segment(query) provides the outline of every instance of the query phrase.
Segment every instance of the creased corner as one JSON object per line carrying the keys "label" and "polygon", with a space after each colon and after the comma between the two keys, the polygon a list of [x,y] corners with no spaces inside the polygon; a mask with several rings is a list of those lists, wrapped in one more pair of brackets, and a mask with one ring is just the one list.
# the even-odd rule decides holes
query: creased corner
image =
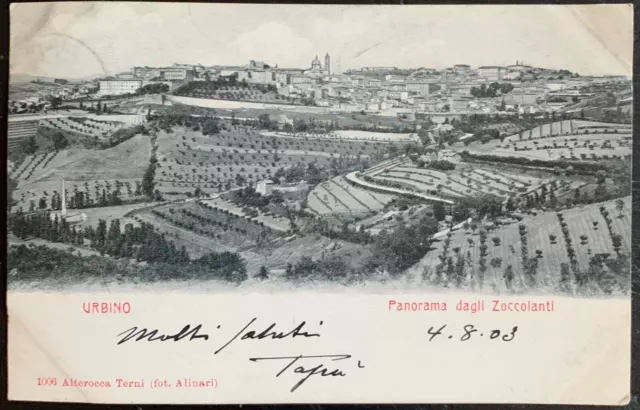
{"label": "creased corner", "polygon": [[9,400],[46,401],[69,401],[86,402],[88,398],[80,388],[54,389],[38,385],[39,379],[50,378],[56,378],[58,383],[62,383],[63,379],[69,377],[59,363],[32,333],[15,312],[8,308],[8,319],[7,334],[8,344],[7,353],[8,375],[8,391],[7,396]]}

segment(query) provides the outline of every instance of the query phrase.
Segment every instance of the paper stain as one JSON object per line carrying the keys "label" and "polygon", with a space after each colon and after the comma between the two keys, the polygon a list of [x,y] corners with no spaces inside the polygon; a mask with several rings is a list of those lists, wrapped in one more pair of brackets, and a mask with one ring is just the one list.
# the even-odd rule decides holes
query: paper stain
{"label": "paper stain", "polygon": [[[94,12],[99,4],[93,3],[74,4],[72,8],[67,5],[51,3],[45,3],[43,11],[39,13],[37,18],[29,28],[25,34],[12,38],[13,41],[12,48],[25,48],[32,47],[28,44],[38,36],[55,36],[65,38],[73,41],[89,51],[96,59],[105,75],[110,75],[104,62],[98,53],[85,42],[73,36],[66,33],[73,24],[87,15]],[[62,11],[59,9],[64,9],[64,14],[72,14],[73,16],[65,26],[51,33],[41,33],[49,27],[52,17]],[[42,56],[38,57],[34,57],[34,61],[30,61],[30,66],[38,66],[41,62]],[[16,4],[12,4],[11,7],[22,7]]]}
{"label": "paper stain", "polygon": [[73,36],[63,33],[50,33],[49,36],[57,36],[71,40],[75,42],[83,47],[89,51],[96,59],[100,65],[102,71],[105,75],[109,75],[109,73],[104,62],[98,53],[85,42]]}
{"label": "paper stain", "polygon": [[[632,18],[633,7],[628,3],[626,10],[620,7],[613,8],[608,5],[577,5],[570,8],[570,12],[581,24],[594,40],[599,44],[617,61],[627,70],[631,72],[632,63],[626,59],[621,55],[620,48],[617,40],[629,37],[624,33],[620,32],[620,26],[611,23],[615,21],[621,21],[623,13],[626,18]],[[612,44],[616,45],[616,48],[611,47]]]}
{"label": "paper stain", "polygon": [[354,55],[354,58],[358,58],[359,57],[368,51],[369,51],[377,47],[383,43],[384,42],[380,42],[370,47],[360,51]]}

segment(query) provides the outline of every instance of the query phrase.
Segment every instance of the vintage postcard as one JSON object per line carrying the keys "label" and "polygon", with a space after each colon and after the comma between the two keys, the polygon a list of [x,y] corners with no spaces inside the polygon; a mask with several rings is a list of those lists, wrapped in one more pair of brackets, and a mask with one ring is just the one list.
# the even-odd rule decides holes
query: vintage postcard
{"label": "vintage postcard", "polygon": [[632,82],[632,5],[457,5],[399,6],[65,2],[13,4],[10,10],[10,67],[7,168],[8,393],[11,400],[102,403],[231,404],[270,403],[534,403],[622,405],[630,400]]}

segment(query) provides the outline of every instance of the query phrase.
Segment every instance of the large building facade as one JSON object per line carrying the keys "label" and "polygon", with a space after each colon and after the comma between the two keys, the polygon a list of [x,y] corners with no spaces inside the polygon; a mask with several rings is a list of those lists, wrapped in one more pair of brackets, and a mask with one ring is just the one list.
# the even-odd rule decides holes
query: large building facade
{"label": "large building facade", "polygon": [[132,94],[139,90],[142,86],[142,80],[132,80],[118,79],[116,80],[105,80],[99,81],[99,89],[98,93],[100,96],[113,95],[117,95]]}
{"label": "large building facade", "polygon": [[479,76],[484,78],[488,81],[493,82],[501,81],[506,73],[506,68],[501,66],[483,66],[478,68]]}
{"label": "large building facade", "polygon": [[330,62],[330,57],[328,53],[325,56],[325,63],[323,68],[323,66],[317,55],[316,55],[314,59],[311,63],[311,68],[305,71],[304,74],[315,77],[322,77],[331,75],[330,67],[331,63]]}

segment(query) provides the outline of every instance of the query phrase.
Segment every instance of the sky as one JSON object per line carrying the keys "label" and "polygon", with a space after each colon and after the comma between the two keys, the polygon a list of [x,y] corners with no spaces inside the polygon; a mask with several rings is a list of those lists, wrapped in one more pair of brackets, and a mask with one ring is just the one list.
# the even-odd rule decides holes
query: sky
{"label": "sky", "polygon": [[70,3],[13,3],[10,12],[10,73],[71,78],[113,74],[129,70],[133,66],[162,66],[180,63],[211,65],[244,65],[252,59],[287,68],[308,68],[316,54],[324,63],[325,52],[331,55],[333,73],[366,66],[425,67],[440,68],[466,63],[472,66],[514,64],[519,61],[539,67],[565,69],[585,75],[617,74],[632,76],[633,12],[631,5],[501,5],[375,6],[166,3],[74,2]]}

